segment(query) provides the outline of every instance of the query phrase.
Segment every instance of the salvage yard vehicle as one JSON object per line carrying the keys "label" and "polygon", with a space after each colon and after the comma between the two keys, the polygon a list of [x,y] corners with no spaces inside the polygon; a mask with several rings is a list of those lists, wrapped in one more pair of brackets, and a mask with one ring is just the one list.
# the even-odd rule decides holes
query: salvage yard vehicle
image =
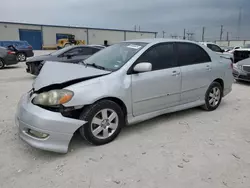
{"label": "salvage yard vehicle", "polygon": [[233,75],[236,81],[246,81],[250,82],[250,58],[248,58],[243,60],[242,60],[238,62],[235,65],[234,63],[233,71]]}
{"label": "salvage yard vehicle", "polygon": [[78,63],[84,60],[92,55],[102,49],[103,48],[101,48],[94,46],[90,46],[82,45],[80,46],[72,46],[66,47],[57,51],[51,53],[46,55],[37,56],[30,58],[26,61],[27,68],[26,71],[34,75],[38,75],[41,69],[46,61],[56,61],[72,63]]}
{"label": "salvage yard vehicle", "polygon": [[85,45],[85,40],[77,40],[75,39],[75,35],[68,34],[67,37],[68,38],[62,38],[58,40],[57,41],[57,49],[59,49],[70,46],[71,45]]}
{"label": "salvage yard vehicle", "polygon": [[34,54],[32,46],[26,41],[0,41],[0,46],[7,48],[9,47],[13,47],[16,53],[17,59],[19,62],[23,62],[27,60],[26,59],[27,57],[31,57],[35,55]]}
{"label": "salvage yard vehicle", "polygon": [[18,105],[16,116],[16,123],[19,128],[19,135],[26,142],[34,147],[51,151],[64,153],[68,152],[68,146],[73,134],[77,131],[89,142],[95,145],[107,144],[116,138],[124,125],[140,122],[163,114],[200,106],[209,111],[213,111],[220,105],[222,98],[232,91],[233,78],[232,71],[232,62],[228,59],[221,57],[204,46],[191,41],[168,39],[142,39],[118,43],[104,49],[85,60],[83,65],[54,62],[47,62],[35,80],[30,91],[22,96]]}
{"label": "salvage yard vehicle", "polygon": [[222,56],[229,59],[234,63],[234,55],[226,50],[223,49],[217,45],[213,43],[209,42],[200,42],[201,44],[206,46],[211,50],[219,54],[219,55],[223,55]]}
{"label": "salvage yard vehicle", "polygon": [[232,52],[234,56],[235,62],[236,63],[239,61],[249,58],[250,58],[250,47],[246,47],[248,46],[237,49],[233,50]]}
{"label": "salvage yard vehicle", "polygon": [[18,63],[16,56],[16,53],[13,51],[9,49],[2,47],[0,47],[0,69],[2,69],[6,66],[10,65],[14,65]]}

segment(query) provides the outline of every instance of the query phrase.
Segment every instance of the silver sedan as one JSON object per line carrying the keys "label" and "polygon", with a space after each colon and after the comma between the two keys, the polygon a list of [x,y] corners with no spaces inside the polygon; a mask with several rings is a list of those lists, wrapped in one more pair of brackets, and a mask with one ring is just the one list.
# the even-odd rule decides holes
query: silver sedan
{"label": "silver sedan", "polygon": [[231,61],[218,55],[204,46],[190,41],[160,39],[145,39],[122,42],[105,48],[89,58],[80,65],[55,62],[47,62],[34,82],[31,90],[22,96],[17,109],[16,118],[20,136],[25,142],[35,147],[46,150],[67,153],[69,143],[74,133],[78,130],[82,137],[92,144],[99,145],[109,143],[117,137],[124,125],[136,123],[167,113],[200,106],[209,111],[215,110],[220,105],[221,99],[231,91],[233,80]]}

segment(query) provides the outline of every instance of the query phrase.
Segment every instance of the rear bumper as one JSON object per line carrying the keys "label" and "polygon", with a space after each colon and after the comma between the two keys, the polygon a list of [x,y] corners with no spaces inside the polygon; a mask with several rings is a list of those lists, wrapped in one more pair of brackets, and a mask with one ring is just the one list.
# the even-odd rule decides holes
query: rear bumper
{"label": "rear bumper", "polygon": [[26,56],[27,57],[33,57],[34,55],[34,54],[33,50],[27,50],[26,52],[25,50]]}
{"label": "rear bumper", "polygon": [[[33,147],[45,150],[62,153],[67,153],[69,144],[72,137],[75,131],[80,127],[86,123],[85,121],[67,118],[56,112],[52,112],[48,110],[44,109],[32,104],[28,94],[25,94],[20,100],[18,106],[15,119],[16,124],[19,128],[19,134],[20,138]],[[30,134],[30,131],[35,131],[47,135],[46,137],[38,137],[34,135]]]}

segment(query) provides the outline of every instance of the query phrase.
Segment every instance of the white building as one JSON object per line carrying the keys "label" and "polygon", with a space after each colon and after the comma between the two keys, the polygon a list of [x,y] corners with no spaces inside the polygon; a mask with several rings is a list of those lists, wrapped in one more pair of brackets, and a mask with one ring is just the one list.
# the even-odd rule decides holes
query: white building
{"label": "white building", "polygon": [[0,41],[9,40],[23,40],[28,42],[33,48],[37,50],[42,49],[42,46],[51,46],[56,45],[57,41],[60,37],[64,35],[71,34],[75,35],[75,40],[85,40],[87,44],[104,44],[104,41],[107,41],[109,45],[121,41],[133,39],[148,38],[156,38],[156,32],[142,31],[123,30],[113,29],[91,28],[81,27],[61,26],[49,25],[43,25],[22,23],[4,22],[0,22]]}

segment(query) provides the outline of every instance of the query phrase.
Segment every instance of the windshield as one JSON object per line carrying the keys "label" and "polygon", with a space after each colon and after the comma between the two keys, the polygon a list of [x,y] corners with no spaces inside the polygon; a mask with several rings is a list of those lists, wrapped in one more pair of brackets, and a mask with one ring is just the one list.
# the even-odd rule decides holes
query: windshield
{"label": "windshield", "polygon": [[65,47],[61,49],[54,52],[50,53],[50,55],[55,55],[56,56],[60,55],[65,52],[72,48],[72,46],[67,46],[69,47]]}
{"label": "windshield", "polygon": [[93,64],[104,68],[108,70],[114,71],[119,69],[120,68],[138,52],[145,46],[147,45],[147,43],[137,42],[125,42],[121,43],[115,44],[104,49],[95,54],[84,61],[87,64],[93,65]]}

